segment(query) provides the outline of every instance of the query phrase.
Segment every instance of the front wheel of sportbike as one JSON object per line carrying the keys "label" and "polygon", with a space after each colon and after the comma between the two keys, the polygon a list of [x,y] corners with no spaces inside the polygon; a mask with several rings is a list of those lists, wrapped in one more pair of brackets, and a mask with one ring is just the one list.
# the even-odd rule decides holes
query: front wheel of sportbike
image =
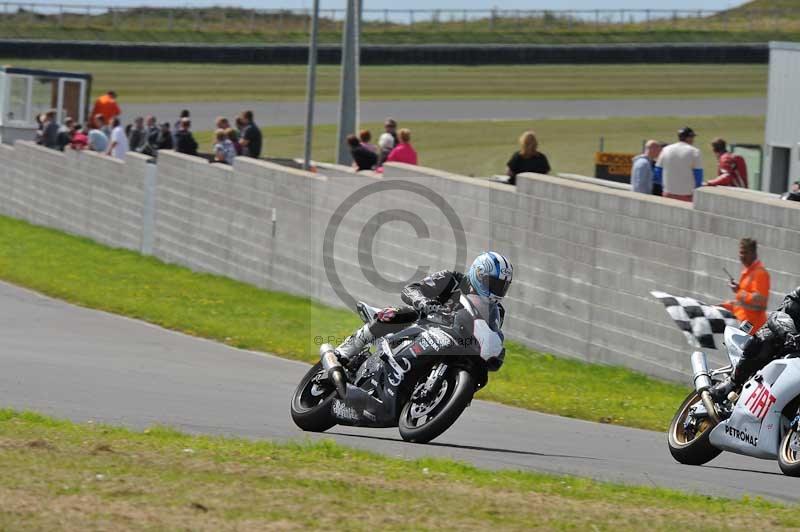
{"label": "front wheel of sportbike", "polygon": [[437,389],[423,394],[427,378],[422,377],[416,385],[411,397],[402,409],[399,420],[399,431],[402,438],[406,441],[420,443],[427,443],[445,432],[459,417],[471,401],[476,388],[474,379],[470,373],[463,369],[449,368],[440,382]]}
{"label": "front wheel of sportbike", "polygon": [[797,427],[792,427],[783,438],[779,447],[778,458],[779,466],[784,475],[796,477],[800,476],[800,433]]}
{"label": "front wheel of sportbike", "polygon": [[671,423],[668,432],[668,443],[670,452],[674,459],[680,463],[690,465],[702,465],[717,457],[722,451],[712,446],[709,440],[709,436],[711,431],[717,423],[709,417],[695,418],[689,416],[694,406],[702,406],[702,397],[696,392],[691,392],[681,405]]}
{"label": "front wheel of sportbike", "polygon": [[336,394],[335,388],[327,378],[325,371],[322,367],[321,362],[317,362],[305,375],[294,392],[291,404],[291,416],[296,425],[304,431],[323,432],[338,424],[332,414],[331,404]]}

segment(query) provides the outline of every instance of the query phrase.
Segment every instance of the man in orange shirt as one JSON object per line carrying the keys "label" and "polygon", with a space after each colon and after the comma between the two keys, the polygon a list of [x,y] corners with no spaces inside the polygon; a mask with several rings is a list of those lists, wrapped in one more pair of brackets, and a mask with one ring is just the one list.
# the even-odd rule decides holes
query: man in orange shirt
{"label": "man in orange shirt", "polygon": [[730,287],[736,295],[734,300],[724,302],[722,306],[729,310],[741,321],[748,321],[753,325],[752,334],[756,333],[767,320],[766,312],[770,287],[770,276],[757,256],[757,243],[754,239],[745,238],[740,241],[739,256],[744,267],[738,283],[731,280]]}
{"label": "man in orange shirt", "polygon": [[111,123],[112,119],[120,115],[121,111],[116,101],[117,95],[114,91],[107,91],[109,92],[97,98],[91,115],[93,122],[95,116],[99,114],[103,116],[106,123]]}

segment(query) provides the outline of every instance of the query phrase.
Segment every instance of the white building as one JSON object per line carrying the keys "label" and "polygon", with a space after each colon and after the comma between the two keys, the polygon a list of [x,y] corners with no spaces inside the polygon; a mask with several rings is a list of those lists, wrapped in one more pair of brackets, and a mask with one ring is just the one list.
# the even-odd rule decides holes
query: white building
{"label": "white building", "polygon": [[800,179],[800,43],[770,42],[770,53],[767,114],[765,137],[762,189],[769,192],[782,193],[788,190],[791,183]]}

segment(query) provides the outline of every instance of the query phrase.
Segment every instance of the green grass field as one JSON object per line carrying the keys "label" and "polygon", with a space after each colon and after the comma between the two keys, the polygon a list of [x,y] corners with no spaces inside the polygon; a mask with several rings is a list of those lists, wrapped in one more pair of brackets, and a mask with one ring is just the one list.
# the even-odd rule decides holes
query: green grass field
{"label": "green grass field", "polygon": [[[710,98],[761,97],[766,95],[767,65],[516,65],[467,67],[442,65],[438,66],[361,66],[360,97],[365,100],[464,99],[551,99]],[[126,103],[245,101],[295,101],[305,99],[306,69],[302,66],[268,65],[216,65],[188,63],[114,62],[48,60],[24,60],[5,57],[1,64],[93,73],[93,97],[113,88],[118,92],[123,110]],[[337,100],[339,91],[339,66],[321,65],[318,72],[317,97],[323,101]]]}
{"label": "green grass field", "polygon": [[[0,278],[81,305],[145,320],[165,327],[216,340],[238,347],[271,352],[284,357],[310,362],[318,359],[317,335],[343,337],[361,324],[353,312],[317,305],[308,299],[263,290],[222,277],[201,274],[127,251],[111,249],[79,238],[0,216]],[[587,364],[536,352],[510,342],[504,368],[491,376],[489,384],[477,397],[554,414],[663,431],[688,390],[685,386],[662,382],[623,368]]]}
{"label": "green grass field", "polygon": [[756,500],[727,500],[655,488],[624,486],[577,478],[513,471],[490,472],[448,460],[433,459],[409,460],[389,458],[340,446],[330,441],[280,444],[265,441],[189,436],[158,426],[141,432],[94,424],[77,424],[28,413],[0,409],[0,530],[253,530],[553,530],[675,530],[679,523],[702,523],[702,530],[795,529],[797,508]]}
{"label": "green grass field", "polygon": [[[535,129],[540,141],[540,150],[547,155],[555,172],[575,173],[583,175],[594,175],[593,156],[599,147],[599,137],[604,137],[606,151],[639,152],[644,141],[650,138],[671,142],[675,141],[677,129],[688,123],[699,135],[696,142],[703,152],[705,176],[716,176],[716,161],[709,146],[710,141],[719,135],[730,142],[762,144],[764,137],[764,119],[760,117],[638,117],[636,118],[450,122],[422,122],[400,123],[412,130],[412,142],[418,151],[421,165],[470,176],[486,176],[505,173],[505,164],[516,149],[518,136],[527,129]],[[304,129],[298,125],[264,128],[266,155],[270,157],[302,157]],[[336,126],[316,126],[314,134],[314,159],[321,161],[335,161]],[[211,131],[196,134],[203,150],[211,151]],[[382,124],[363,124],[375,134],[382,131]]]}

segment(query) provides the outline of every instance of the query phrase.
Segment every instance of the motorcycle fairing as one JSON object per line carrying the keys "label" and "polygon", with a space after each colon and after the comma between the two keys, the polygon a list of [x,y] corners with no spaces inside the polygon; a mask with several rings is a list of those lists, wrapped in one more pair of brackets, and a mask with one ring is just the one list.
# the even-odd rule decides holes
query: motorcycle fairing
{"label": "motorcycle fairing", "polygon": [[737,327],[727,326],[724,332],[724,344],[726,347],[726,352],[731,363],[735,367],[741,358],[743,353],[744,343],[751,336]]}
{"label": "motorcycle fairing", "polygon": [[779,444],[791,420],[783,416],[782,412],[786,405],[800,394],[800,358],[773,360],[746,383],[730,417],[715,427],[709,435],[710,443],[720,449],[759,458],[772,459],[777,458]]}

